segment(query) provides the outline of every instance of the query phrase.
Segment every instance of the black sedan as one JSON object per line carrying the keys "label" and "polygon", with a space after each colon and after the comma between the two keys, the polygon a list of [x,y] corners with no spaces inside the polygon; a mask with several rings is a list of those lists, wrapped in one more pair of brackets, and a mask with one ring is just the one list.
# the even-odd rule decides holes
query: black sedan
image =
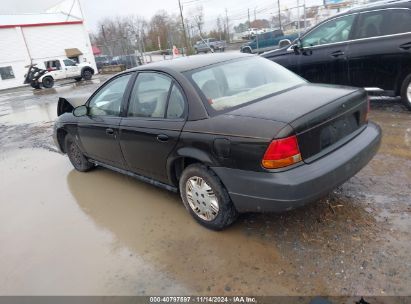
{"label": "black sedan", "polygon": [[76,170],[87,171],[98,165],[126,174],[172,191],[179,192],[186,208],[199,223],[211,229],[221,229],[231,224],[240,212],[260,212],[288,210],[319,199],[354,175],[372,159],[378,149],[381,138],[380,128],[367,119],[369,106],[366,92],[362,89],[348,87],[312,84],[273,62],[257,56],[244,54],[213,54],[188,57],[141,66],[112,77],[87,99],[60,98],[54,136],[56,144],[69,158]]}

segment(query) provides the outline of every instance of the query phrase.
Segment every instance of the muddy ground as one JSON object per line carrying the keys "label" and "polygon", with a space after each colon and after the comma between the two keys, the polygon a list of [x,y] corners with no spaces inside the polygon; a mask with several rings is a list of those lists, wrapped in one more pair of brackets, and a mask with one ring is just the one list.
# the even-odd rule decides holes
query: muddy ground
{"label": "muddy ground", "polygon": [[243,214],[234,226],[222,232],[213,232],[205,229],[193,221],[176,195],[110,171],[100,168],[86,174],[74,171],[66,156],[59,154],[51,139],[52,125],[55,118],[57,97],[68,93],[90,92],[100,84],[100,78],[91,82],[78,84],[68,83],[49,90],[34,91],[28,88],[0,92],[0,275],[0,295],[180,295],[184,294],[225,295],[411,295],[411,114],[399,102],[381,101],[373,103],[370,118],[380,124],[384,133],[383,143],[378,154],[367,167],[324,199],[303,208],[283,214]]}

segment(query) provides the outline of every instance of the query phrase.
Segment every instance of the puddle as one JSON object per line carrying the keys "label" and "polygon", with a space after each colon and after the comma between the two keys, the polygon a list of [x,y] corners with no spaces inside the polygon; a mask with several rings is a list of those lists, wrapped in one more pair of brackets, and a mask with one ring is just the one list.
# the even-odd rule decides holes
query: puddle
{"label": "puddle", "polygon": [[17,124],[38,123],[53,121],[57,118],[57,101],[60,96],[66,96],[82,94],[90,94],[109,76],[98,76],[100,77],[89,81],[78,82],[72,83],[60,84],[51,89],[34,90],[30,87],[17,89],[14,91],[6,91],[0,92],[0,124],[4,124],[13,125]]}
{"label": "puddle", "polygon": [[3,275],[0,279],[0,294],[113,294],[168,294],[184,293],[219,294],[230,292],[245,294],[265,293],[288,294],[290,289],[281,282],[276,282],[273,275],[284,262],[279,258],[274,244],[268,245],[257,238],[249,238],[238,225],[222,233],[206,230],[193,221],[180,202],[179,196],[104,169],[98,169],[88,173],[74,172],[65,156],[42,150],[24,150],[2,155],[0,159],[1,184],[0,191],[6,199],[0,201],[0,242],[2,246],[0,265]]}

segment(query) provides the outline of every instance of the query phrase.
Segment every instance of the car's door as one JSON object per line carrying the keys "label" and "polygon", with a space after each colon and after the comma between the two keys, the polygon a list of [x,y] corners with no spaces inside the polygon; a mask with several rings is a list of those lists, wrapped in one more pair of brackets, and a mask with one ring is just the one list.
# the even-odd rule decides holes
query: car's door
{"label": "car's door", "polygon": [[164,182],[168,181],[166,169],[167,157],[175,146],[185,123],[187,108],[185,98],[180,86],[169,76],[161,73],[153,72],[142,72],[138,74],[131,93],[126,117],[122,119],[120,127],[120,142],[126,164],[130,170],[136,173],[156,179]]}
{"label": "car's door", "polygon": [[63,61],[65,72],[66,70],[66,77],[75,77],[80,75],[80,71],[78,66],[77,66],[75,62],[69,59],[64,59]]}
{"label": "car's door", "polygon": [[351,34],[351,30],[355,19],[355,15],[347,15],[332,19],[318,26],[301,38],[301,50],[294,55],[298,57],[297,62],[297,73],[309,81],[319,83],[342,84],[349,84],[349,80],[348,63],[346,55],[348,43]]}
{"label": "car's door", "polygon": [[99,89],[91,98],[88,102],[88,115],[79,118],[78,127],[78,133],[81,145],[85,154],[94,159],[117,167],[124,168],[124,162],[121,151],[118,137],[121,111],[123,101],[127,95],[126,92],[129,82],[133,75],[133,73],[119,75],[111,80]]}
{"label": "car's door", "polygon": [[46,68],[56,81],[57,80],[66,78],[66,72],[62,67],[60,61],[61,60],[52,60],[45,63]]}
{"label": "car's door", "polygon": [[411,9],[391,8],[386,9],[370,11],[359,14],[353,34],[353,41],[349,44],[348,57],[351,84],[360,87],[380,88],[386,90],[394,90],[397,84],[401,82],[401,75],[409,71],[411,60]]}

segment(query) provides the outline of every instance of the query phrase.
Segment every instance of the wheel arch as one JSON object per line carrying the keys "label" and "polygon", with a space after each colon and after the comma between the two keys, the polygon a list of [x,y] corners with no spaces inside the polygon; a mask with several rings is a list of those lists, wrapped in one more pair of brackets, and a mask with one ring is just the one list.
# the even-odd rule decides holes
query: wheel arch
{"label": "wheel arch", "polygon": [[55,78],[51,75],[53,74],[45,74],[41,76],[38,80],[38,82],[42,82],[44,78],[45,78],[49,77],[53,79],[54,82],[55,80]]}
{"label": "wheel arch", "polygon": [[68,132],[63,128],[59,128],[56,133],[57,135],[57,140],[60,150],[64,153],[66,153],[67,152],[65,148],[65,137],[67,136]]}
{"label": "wheel arch", "polygon": [[[245,46],[242,48],[242,52],[244,53],[248,53],[252,54],[253,52],[251,47],[249,46]],[[246,49],[250,50],[247,52],[244,50]]]}
{"label": "wheel arch", "polygon": [[167,162],[167,171],[168,177],[171,183],[178,186],[178,183],[181,175],[185,168],[192,164],[196,163],[200,163],[208,167],[213,164],[212,158],[205,152],[201,150],[195,148],[189,147],[185,147],[187,148],[182,148],[177,151],[174,157],[169,158]]}
{"label": "wheel arch", "polygon": [[404,70],[400,75],[397,81],[395,89],[395,94],[398,96],[402,95],[401,94],[402,87],[405,80],[410,74],[411,76],[411,66],[407,66]]}

